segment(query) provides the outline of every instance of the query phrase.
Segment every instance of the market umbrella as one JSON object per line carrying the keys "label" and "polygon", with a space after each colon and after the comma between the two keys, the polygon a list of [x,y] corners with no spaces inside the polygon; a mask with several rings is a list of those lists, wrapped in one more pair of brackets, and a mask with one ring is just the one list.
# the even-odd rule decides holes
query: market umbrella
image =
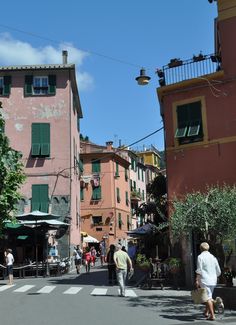
{"label": "market umbrella", "polygon": [[130,236],[141,236],[149,234],[154,232],[158,229],[157,228],[154,224],[148,223],[144,225],[133,230],[129,231],[127,231],[127,234]]}
{"label": "market umbrella", "polygon": [[35,251],[36,269],[36,278],[38,275],[38,253],[37,236],[37,232],[38,222],[44,220],[44,221],[49,220],[54,220],[59,218],[61,216],[50,213],[47,213],[36,210],[28,213],[17,215],[16,214],[16,219],[24,222],[27,221],[31,221],[35,222],[35,228],[36,226],[35,235]]}
{"label": "market umbrella", "polygon": [[83,238],[83,242],[88,243],[99,243],[99,241],[95,238],[89,235],[87,235],[87,236]]}

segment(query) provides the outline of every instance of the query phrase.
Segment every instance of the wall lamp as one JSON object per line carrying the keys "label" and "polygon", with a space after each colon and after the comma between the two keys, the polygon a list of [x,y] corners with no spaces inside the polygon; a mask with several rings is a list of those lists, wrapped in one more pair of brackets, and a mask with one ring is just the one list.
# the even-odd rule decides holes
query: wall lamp
{"label": "wall lamp", "polygon": [[138,84],[139,85],[147,85],[149,82],[151,78],[148,76],[147,76],[144,68],[143,67],[140,71],[140,74],[137,78],[136,76],[136,80]]}

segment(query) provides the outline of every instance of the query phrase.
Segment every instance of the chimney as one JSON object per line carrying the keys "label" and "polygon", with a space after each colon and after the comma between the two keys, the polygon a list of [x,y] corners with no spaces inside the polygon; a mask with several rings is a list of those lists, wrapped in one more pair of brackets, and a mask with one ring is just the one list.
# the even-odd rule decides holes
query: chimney
{"label": "chimney", "polygon": [[112,144],[113,146],[113,141],[108,141],[107,140],[106,145],[108,151],[113,151]]}
{"label": "chimney", "polygon": [[62,62],[63,64],[67,64],[68,51],[67,50],[63,50],[62,53]]}

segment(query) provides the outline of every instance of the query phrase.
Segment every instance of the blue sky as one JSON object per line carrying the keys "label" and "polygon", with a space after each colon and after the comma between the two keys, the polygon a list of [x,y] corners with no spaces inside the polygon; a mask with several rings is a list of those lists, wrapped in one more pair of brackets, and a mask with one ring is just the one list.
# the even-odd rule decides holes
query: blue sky
{"label": "blue sky", "polygon": [[[43,0],[36,2],[29,0],[18,1],[14,0],[8,2],[4,1],[1,5],[0,40],[0,65],[56,63],[61,63],[61,50],[68,49],[68,63],[75,63],[77,68],[77,78],[82,108],[84,117],[81,121],[81,132],[97,144],[104,145],[106,141],[113,141],[115,146],[122,144],[129,145],[161,128],[162,124],[156,92],[158,81],[155,71],[176,57],[185,60],[200,52],[207,54],[214,52],[214,19],[217,15],[216,3],[211,4],[206,0],[112,0],[69,0],[65,1]],[[154,145],[161,151],[164,147],[162,130],[132,147],[141,150],[144,146]],[[152,78],[148,86],[138,86],[135,80],[141,67],[145,67],[148,75]]]}

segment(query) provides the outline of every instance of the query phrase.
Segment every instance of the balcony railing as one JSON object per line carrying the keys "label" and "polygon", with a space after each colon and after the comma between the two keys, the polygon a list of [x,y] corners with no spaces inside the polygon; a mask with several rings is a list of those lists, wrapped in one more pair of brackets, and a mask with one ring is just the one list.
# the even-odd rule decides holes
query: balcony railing
{"label": "balcony railing", "polygon": [[204,55],[200,54],[197,56],[193,56],[193,58],[188,60],[183,61],[179,59],[172,59],[169,64],[165,65],[162,69],[157,69],[157,74],[159,77],[159,82],[160,86],[164,86],[174,84],[183,81],[201,77],[215,72],[221,70],[221,58],[218,54]]}

